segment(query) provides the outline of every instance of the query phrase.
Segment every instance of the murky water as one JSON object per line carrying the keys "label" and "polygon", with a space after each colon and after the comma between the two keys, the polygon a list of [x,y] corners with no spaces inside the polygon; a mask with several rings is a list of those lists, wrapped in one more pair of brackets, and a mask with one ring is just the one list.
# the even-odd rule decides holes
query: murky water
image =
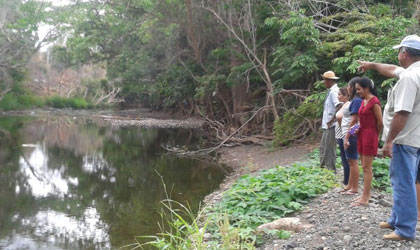
{"label": "murky water", "polygon": [[132,128],[113,128],[99,125],[89,120],[70,117],[0,117],[0,249],[115,249],[134,242],[134,236],[151,235],[159,231],[157,224],[160,220],[161,200],[166,198],[163,180],[172,199],[190,204],[195,210],[204,196],[216,188],[223,179],[225,174],[222,168],[211,164],[189,159],[181,159],[164,153],[162,145],[193,145],[197,143],[197,137],[193,131],[183,130]]}

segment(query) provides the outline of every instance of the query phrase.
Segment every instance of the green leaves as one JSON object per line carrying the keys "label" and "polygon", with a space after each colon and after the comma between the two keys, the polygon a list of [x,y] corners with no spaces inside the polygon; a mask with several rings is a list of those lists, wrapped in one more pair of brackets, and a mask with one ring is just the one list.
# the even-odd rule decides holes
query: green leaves
{"label": "green leaves", "polygon": [[[297,82],[305,81],[312,76],[310,75],[318,70],[317,48],[320,43],[320,33],[318,29],[316,29],[311,18],[303,16],[299,13],[291,12],[289,18],[282,20],[277,20],[276,23],[280,25],[281,29],[280,43],[275,50],[273,54],[273,60],[270,66],[274,68],[274,75],[279,77],[275,82],[276,87],[279,88],[288,87]],[[276,19],[266,19],[266,23],[270,25],[274,25]],[[296,88],[296,85],[292,87]]]}
{"label": "green leaves", "polygon": [[[209,216],[212,221],[218,221],[219,213],[227,214],[230,225],[239,230],[242,241],[256,241],[257,239],[254,233],[255,228],[260,225],[285,216],[302,209],[302,205],[309,201],[308,199],[326,191],[334,185],[334,177],[333,173],[327,170],[317,167],[316,159],[308,162],[299,163],[289,167],[278,167],[260,172],[258,175],[254,176],[247,175],[240,178],[231,189],[224,194],[222,201],[210,210]],[[277,237],[283,239],[288,238],[291,234],[283,231],[279,231]]]}
{"label": "green leaves", "polygon": [[388,158],[376,158],[373,162],[372,166],[373,172],[372,186],[386,192],[390,193],[391,191],[391,184],[389,176],[389,169],[390,159]]}

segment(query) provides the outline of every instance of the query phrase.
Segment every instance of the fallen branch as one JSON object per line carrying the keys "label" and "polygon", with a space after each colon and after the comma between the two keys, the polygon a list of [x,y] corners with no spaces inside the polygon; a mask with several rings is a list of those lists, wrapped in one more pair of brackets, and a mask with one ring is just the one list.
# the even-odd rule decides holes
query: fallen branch
{"label": "fallen branch", "polygon": [[[261,111],[269,107],[265,106],[264,106],[255,111],[254,113],[250,118],[237,129],[228,136],[220,143],[217,146],[209,148],[199,150],[195,151],[186,151],[182,149],[172,148],[164,148],[169,151],[174,152],[179,156],[185,157],[198,156],[202,156],[207,155],[213,152],[223,146],[227,142],[232,139],[232,137],[236,134],[242,129]],[[236,138],[232,141],[240,141],[240,139]],[[249,142],[253,139],[249,139],[248,142]],[[254,143],[257,140],[253,140]],[[242,139],[243,143],[244,139]],[[208,118],[205,119],[208,120]],[[213,120],[212,123],[214,122]]]}

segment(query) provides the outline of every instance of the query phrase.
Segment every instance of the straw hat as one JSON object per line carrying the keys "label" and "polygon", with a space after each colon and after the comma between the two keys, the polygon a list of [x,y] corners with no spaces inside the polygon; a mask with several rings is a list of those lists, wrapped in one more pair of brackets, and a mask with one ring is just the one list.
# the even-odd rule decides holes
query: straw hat
{"label": "straw hat", "polygon": [[332,71],[328,71],[326,72],[322,75],[321,75],[323,79],[331,79],[336,80],[340,78],[338,77],[336,77],[335,73]]}

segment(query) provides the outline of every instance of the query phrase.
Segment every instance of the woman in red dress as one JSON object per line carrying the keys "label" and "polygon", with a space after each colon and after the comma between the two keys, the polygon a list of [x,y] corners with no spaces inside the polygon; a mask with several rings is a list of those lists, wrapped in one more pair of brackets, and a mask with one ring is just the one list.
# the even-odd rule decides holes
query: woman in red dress
{"label": "woman in red dress", "polygon": [[381,107],[379,99],[376,96],[376,90],[373,81],[366,77],[361,77],[359,81],[356,84],[356,91],[363,100],[358,112],[359,114],[359,121],[360,127],[358,131],[358,151],[360,155],[362,165],[364,174],[364,187],[362,196],[354,201],[353,206],[365,205],[369,205],[372,177],[373,176],[372,169],[373,158],[376,156],[378,151],[379,135],[383,127]]}

